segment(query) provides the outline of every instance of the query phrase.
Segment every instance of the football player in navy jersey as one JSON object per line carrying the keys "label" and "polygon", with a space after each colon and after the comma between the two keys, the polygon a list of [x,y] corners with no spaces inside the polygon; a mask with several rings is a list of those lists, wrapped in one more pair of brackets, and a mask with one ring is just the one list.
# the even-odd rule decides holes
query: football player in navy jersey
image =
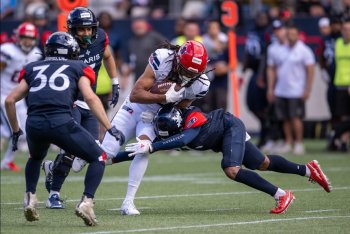
{"label": "football player in navy jersey", "polygon": [[94,204],[93,199],[104,172],[106,154],[95,141],[94,137],[73,119],[73,103],[80,91],[91,110],[101,123],[116,140],[120,140],[119,132],[110,123],[99,99],[90,87],[95,83],[95,74],[90,67],[78,59],[79,47],[74,38],[69,34],[62,32],[56,32],[50,36],[45,46],[45,60],[31,63],[25,66],[20,73],[19,84],[9,95],[5,100],[6,110],[13,133],[12,137],[13,149],[17,148],[18,137],[23,133],[18,124],[15,103],[26,97],[28,105],[28,117],[26,123],[27,140],[30,156],[27,162],[25,170],[26,190],[24,198],[24,214],[27,221],[35,221],[39,219],[36,207],[37,203],[36,188],[40,173],[40,166],[52,142],[67,152],[82,158],[89,163],[85,179],[85,187],[82,198],[75,208],[76,215],[82,218],[87,226],[94,226],[97,222],[93,208]]}
{"label": "football player in navy jersey", "polygon": [[[267,181],[251,170],[273,171],[283,173],[295,174],[308,177],[310,181],[316,182],[328,192],[331,191],[330,183],[316,160],[314,160],[305,165],[293,163],[278,155],[263,155],[256,146],[249,141],[250,137],[246,132],[245,127],[242,121],[222,109],[217,109],[205,115],[200,109],[195,107],[180,110],[170,106],[165,106],[159,110],[153,121],[156,134],[159,140],[152,143],[148,141],[138,139],[138,143],[131,143],[126,146],[126,150],[131,157],[141,153],[153,153],[160,150],[167,150],[186,146],[191,149],[203,151],[206,150],[212,150],[215,152],[222,152],[223,158],[221,162],[221,166],[228,178],[244,184],[273,196],[276,201],[276,207],[270,211],[270,213],[277,214],[285,212],[294,199],[294,195],[289,191],[279,188]],[[126,160],[125,152],[119,154],[112,160],[115,163]],[[243,169],[241,165],[244,165],[247,169]]]}
{"label": "football player in navy jersey", "polygon": [[[104,30],[98,27],[98,22],[94,14],[90,9],[83,7],[77,7],[70,12],[67,19],[68,33],[72,35],[75,38],[79,45],[80,49],[79,59],[92,68],[97,76],[103,60],[103,62],[107,71],[112,80],[112,96],[111,105],[115,106],[117,104],[119,96],[119,87],[115,62],[109,45],[108,37]],[[64,182],[69,173],[73,160],[74,156],[61,151],[54,163],[51,161],[45,161],[42,167],[47,177],[45,185],[50,194],[46,204],[46,208],[57,209],[65,208],[59,198],[59,193]],[[90,133],[97,141],[99,137],[99,125],[97,119],[90,110],[87,104],[84,100],[82,93],[79,93],[75,102],[74,101],[75,107],[73,110],[74,119],[84,127]],[[92,87],[93,91],[96,91],[96,82]]]}

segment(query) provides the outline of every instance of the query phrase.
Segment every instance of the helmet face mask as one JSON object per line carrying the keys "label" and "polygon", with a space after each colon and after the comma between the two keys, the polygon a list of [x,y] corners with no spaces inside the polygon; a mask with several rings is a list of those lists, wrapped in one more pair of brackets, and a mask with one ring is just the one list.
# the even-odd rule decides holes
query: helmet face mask
{"label": "helmet face mask", "polygon": [[63,32],[55,32],[49,37],[45,45],[45,56],[48,57],[62,57],[68,59],[77,59],[79,58],[80,48],[77,42],[73,37],[73,36],[67,33]]}
{"label": "helmet face mask", "polygon": [[170,106],[163,106],[158,112],[154,119],[154,129],[157,136],[161,138],[165,138],[177,134],[182,130],[183,124],[183,119],[180,110],[179,110],[174,107]]}
{"label": "helmet face mask", "polygon": [[[90,9],[83,7],[77,7],[72,10],[69,14],[67,20],[68,31],[78,42],[80,44],[85,46],[93,43],[95,40],[97,36],[97,32],[98,22],[94,14]],[[85,29],[90,29],[91,27],[91,36],[88,30]],[[84,31],[83,33],[81,32]]]}

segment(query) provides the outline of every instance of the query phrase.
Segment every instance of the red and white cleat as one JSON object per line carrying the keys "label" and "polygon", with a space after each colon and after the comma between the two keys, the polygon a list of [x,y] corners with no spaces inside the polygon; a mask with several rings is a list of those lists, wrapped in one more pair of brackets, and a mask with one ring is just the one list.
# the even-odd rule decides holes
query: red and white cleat
{"label": "red and white cleat", "polygon": [[1,170],[10,170],[15,172],[19,172],[21,169],[20,167],[16,165],[12,160],[11,162],[10,162],[6,164],[1,165]]}
{"label": "red and white cleat", "polygon": [[281,195],[277,201],[276,199],[276,207],[269,212],[272,214],[278,214],[286,212],[286,211],[295,198],[293,194],[289,191],[285,190],[286,194],[282,196]]}
{"label": "red and white cleat", "polygon": [[330,193],[332,188],[330,182],[327,177],[323,172],[317,160],[313,160],[306,165],[310,170],[311,175],[310,173],[309,181],[313,182],[317,182],[321,187],[323,187],[326,192]]}

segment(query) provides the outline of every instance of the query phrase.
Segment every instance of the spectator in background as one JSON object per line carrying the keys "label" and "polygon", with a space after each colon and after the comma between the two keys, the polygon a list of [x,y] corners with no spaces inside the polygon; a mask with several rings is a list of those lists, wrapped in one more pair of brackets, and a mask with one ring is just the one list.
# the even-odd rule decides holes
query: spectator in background
{"label": "spectator in background", "polygon": [[329,18],[325,17],[322,17],[318,22],[319,30],[322,37],[327,37],[331,32],[330,22]]}
{"label": "spectator in background", "polygon": [[16,8],[17,2],[17,0],[1,0],[0,9],[0,20],[3,20],[13,16]]}
{"label": "spectator in background", "polygon": [[[335,42],[341,35],[340,31],[341,29],[341,23],[339,17],[332,17],[330,21],[330,30],[331,28],[330,34],[322,37],[322,41],[320,49],[319,58],[319,62],[321,69],[321,73],[322,79],[326,82],[328,86],[327,91],[327,101],[329,109],[331,116],[331,124],[333,129],[336,120],[335,109],[335,88],[334,84],[335,68]],[[327,145],[327,150],[331,151],[336,149],[335,145],[333,145],[333,142],[329,142],[328,147]]]}
{"label": "spectator in background", "polygon": [[136,18],[132,20],[131,27],[134,35],[130,39],[128,44],[129,64],[129,69],[128,73],[133,72],[136,80],[141,76],[144,71],[144,67],[148,64],[148,59],[152,52],[162,44],[166,40],[163,36],[157,32],[153,30],[147,20],[143,18]]}
{"label": "spectator in background", "polygon": [[44,6],[39,6],[33,11],[32,20],[33,24],[38,28],[39,32],[39,47],[44,54],[44,46],[46,42],[49,37],[53,32],[51,29],[52,29],[52,26],[49,25],[49,21],[48,8]]}
{"label": "spectator in background", "polygon": [[211,86],[207,95],[201,99],[195,101],[194,105],[200,106],[203,111],[207,113],[215,109],[223,108],[222,109],[226,110],[227,106],[228,82],[228,71],[229,73],[228,58],[227,45],[228,39],[227,35],[220,30],[220,25],[219,21],[215,20],[208,21],[207,29],[207,33],[203,35],[203,43],[207,50],[209,61],[207,70],[216,69],[206,74],[211,82]]}
{"label": "spectator in background", "polygon": [[[305,114],[305,103],[309,96],[311,91],[314,72],[315,59],[313,53],[309,47],[299,40],[299,29],[294,26],[288,26],[287,33],[288,45],[283,45],[274,51],[269,51],[268,64],[273,68],[275,75],[270,77],[268,89],[268,100],[275,103],[276,116],[283,122],[283,129],[285,137],[285,141],[284,146],[280,148],[280,153],[286,153],[291,152],[293,146],[293,153],[299,155],[304,154],[305,150],[302,142],[303,136],[303,124],[302,120]],[[273,48],[272,46],[269,50]]]}
{"label": "spectator in background", "polygon": [[245,48],[243,63],[243,69],[244,77],[247,78],[250,76],[246,99],[249,110],[253,113],[260,123],[260,134],[259,139],[257,145],[260,148],[266,144],[267,131],[266,124],[266,115],[268,104],[266,98],[266,86],[264,85],[265,81],[265,68],[261,68],[262,64],[265,60],[266,50],[269,39],[270,39],[268,30],[269,22],[267,13],[263,12],[259,12],[255,19],[255,26],[253,30],[248,33]]}
{"label": "spectator in background", "polygon": [[201,34],[199,25],[197,22],[193,21],[187,21],[184,27],[183,31],[183,35],[178,36],[175,38],[171,40],[171,44],[177,45],[181,45],[187,41],[189,40],[193,40],[197,41],[202,42],[202,38],[200,34]]}
{"label": "spectator in background", "polygon": [[[346,122],[350,121],[350,18],[345,18],[342,24],[342,37],[337,39],[335,43],[335,60],[336,66],[335,74],[334,83],[336,90],[336,102],[335,111],[336,115],[340,117],[340,123],[336,124],[338,125],[349,124]],[[347,152],[348,148],[347,145],[349,140],[349,136],[350,132],[348,131],[343,133],[340,137],[340,150],[343,152]]]}

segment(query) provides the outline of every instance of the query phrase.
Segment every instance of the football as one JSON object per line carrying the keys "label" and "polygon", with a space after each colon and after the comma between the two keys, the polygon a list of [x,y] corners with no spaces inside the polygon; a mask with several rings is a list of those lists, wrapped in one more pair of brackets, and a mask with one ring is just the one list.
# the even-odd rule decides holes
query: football
{"label": "football", "polygon": [[[157,82],[153,85],[149,91],[152,93],[157,94],[165,94],[169,89],[174,82],[175,84],[175,82],[167,80],[162,80],[164,81]],[[180,84],[176,84],[175,89],[177,91],[181,89],[181,85]]]}

